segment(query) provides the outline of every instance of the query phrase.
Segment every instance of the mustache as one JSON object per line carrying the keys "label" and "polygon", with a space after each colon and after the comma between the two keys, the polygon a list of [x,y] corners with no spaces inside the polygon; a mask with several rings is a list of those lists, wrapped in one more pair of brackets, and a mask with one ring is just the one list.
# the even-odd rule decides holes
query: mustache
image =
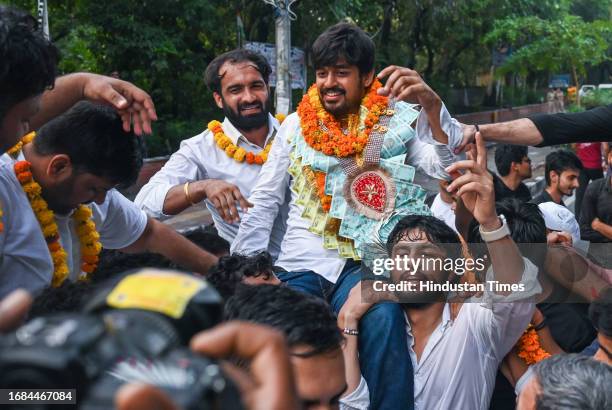
{"label": "mustache", "polygon": [[239,110],[242,110],[254,108],[258,108],[262,110],[263,110],[263,104],[259,102],[252,102],[254,103],[249,103],[239,104],[238,107]]}
{"label": "mustache", "polygon": [[329,92],[334,92],[344,94],[347,92],[345,90],[339,87],[334,87],[332,88],[322,89],[320,93],[325,94]]}

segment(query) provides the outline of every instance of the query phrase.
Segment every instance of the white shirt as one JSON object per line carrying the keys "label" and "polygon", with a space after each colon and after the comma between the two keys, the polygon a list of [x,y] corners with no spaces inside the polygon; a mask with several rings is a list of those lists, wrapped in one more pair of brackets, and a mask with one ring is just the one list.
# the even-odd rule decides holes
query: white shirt
{"label": "white shirt", "polygon": [[[266,247],[271,233],[272,223],[286,199],[287,189],[293,182],[289,172],[291,147],[287,140],[301,131],[300,120],[296,112],[286,118],[281,127],[269,154],[268,160],[262,168],[257,184],[251,192],[250,201],[255,205],[242,220],[237,234],[232,245],[232,252],[252,254]],[[308,231],[311,222],[300,216],[305,208],[295,203],[299,195],[290,190],[291,197],[286,231],[276,264],[288,271],[312,271],[335,283],[344,266],[346,260],[338,255],[338,250],[324,249],[322,237]],[[412,138],[407,144],[406,163],[434,178],[444,178],[448,175],[443,169],[451,163],[453,150],[461,143],[462,133],[459,123],[452,119],[443,105],[441,113],[442,128],[449,136],[449,145],[434,143],[425,112],[420,113],[417,120],[416,134],[418,138]],[[448,162],[442,162],[440,156],[444,150]],[[421,142],[422,138],[433,144]]]}
{"label": "white shirt", "polygon": [[[51,257],[41,229],[27,197],[15,175],[12,162],[5,161],[0,167],[0,206],[3,211],[4,230],[0,234],[0,298],[18,288],[23,288],[35,293],[50,285],[54,269]],[[147,223],[147,215],[117,191],[113,189],[107,193],[105,202],[101,205],[90,204],[102,246],[111,249],[125,248],[135,242],[143,233]],[[70,279],[75,280],[80,274],[81,259],[79,239],[73,227],[74,223],[73,217],[56,215],[56,222],[58,226],[61,244],[68,256],[67,261],[70,271]]]}
{"label": "white shirt", "polygon": [[415,409],[488,409],[495,384],[496,374],[500,363],[517,341],[527,326],[534,312],[535,304],[527,299],[541,291],[537,278],[537,268],[524,257],[525,269],[520,283],[525,284],[525,291],[520,293],[520,301],[516,294],[505,296],[485,292],[486,303],[468,302],[463,304],[455,321],[451,320],[449,303],[444,306],[441,322],[430,336],[418,362],[413,348],[414,341],[409,322],[406,316],[408,349],[413,364]]}
{"label": "white shirt", "polygon": [[452,205],[442,200],[440,193],[438,193],[435,198],[431,206],[432,215],[446,223],[450,228],[457,232],[455,224],[455,214],[452,209]]}
{"label": "white shirt", "polygon": [[[172,187],[191,181],[210,179],[219,179],[237,186],[245,198],[249,199],[253,188],[256,184],[260,174],[261,166],[237,162],[218,147],[211,133],[208,129],[198,135],[181,142],[180,148],[169,160],[160,171],[156,173],[140,191],[135,199],[135,204],[153,217],[162,219],[169,216],[163,213],[164,202],[168,192]],[[280,246],[285,230],[285,223],[288,211],[288,205],[284,203],[272,227],[268,250],[275,260],[280,250]],[[238,232],[239,224],[228,224],[221,218],[214,205],[208,200],[204,201],[211,214],[219,235],[231,243]],[[264,149],[248,141],[233,125],[226,117],[222,125],[223,131],[233,143],[256,155]],[[279,127],[278,121],[270,115],[269,120],[269,132],[266,138],[266,145]],[[242,220],[245,212],[238,206],[239,213]]]}
{"label": "white shirt", "polygon": [[344,397],[340,398],[339,402],[339,406],[340,410],[368,410],[370,405],[369,391],[366,380],[361,376],[360,382],[357,388]]}

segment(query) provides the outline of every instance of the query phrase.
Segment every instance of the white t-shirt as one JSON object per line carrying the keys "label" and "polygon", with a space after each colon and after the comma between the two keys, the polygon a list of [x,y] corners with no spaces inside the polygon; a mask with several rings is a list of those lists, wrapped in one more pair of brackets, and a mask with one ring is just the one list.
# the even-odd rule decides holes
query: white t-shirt
{"label": "white t-shirt", "polygon": [[[0,206],[3,211],[4,230],[0,234],[0,298],[18,288],[24,288],[35,294],[51,283],[53,272],[53,263],[42,231],[26,195],[16,177],[11,162],[4,162],[0,167]],[[143,233],[147,223],[147,215],[114,189],[108,192],[105,201],[102,205],[90,204],[102,246],[111,249],[125,248],[135,242]],[[75,280],[80,274],[81,257],[79,239],[73,227],[74,223],[73,217],[56,215],[56,221],[59,231],[61,244],[68,255],[67,261],[70,271],[70,279]]]}
{"label": "white t-shirt", "polygon": [[450,228],[457,232],[455,224],[455,213],[452,209],[452,205],[443,201],[440,194],[438,193],[435,198],[431,206],[432,215],[446,223]]}

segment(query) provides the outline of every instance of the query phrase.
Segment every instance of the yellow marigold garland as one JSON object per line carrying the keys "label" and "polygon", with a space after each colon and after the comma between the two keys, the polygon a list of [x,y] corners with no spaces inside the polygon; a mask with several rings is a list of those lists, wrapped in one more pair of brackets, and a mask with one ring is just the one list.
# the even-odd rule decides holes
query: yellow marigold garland
{"label": "yellow marigold garland", "polygon": [[[42,188],[33,178],[31,171],[31,164],[27,161],[19,161],[14,164],[14,169],[16,176],[28,198],[33,211],[38,221],[50,252],[54,267],[52,286],[59,287],[70,274],[67,262],[67,255],[60,242],[59,231],[54,214],[48,207],[47,203],[42,196]],[[81,204],[73,213],[73,218],[81,250],[81,271],[87,274],[83,276],[79,276],[79,280],[87,280],[89,275],[96,269],[102,247],[99,241],[100,236],[96,229],[95,223],[92,219],[92,212],[90,208]],[[33,139],[33,135],[29,141],[21,142],[21,147]],[[14,151],[16,155],[20,151]]]}
{"label": "yellow marigold garland", "polygon": [[31,142],[35,139],[36,133],[33,131],[20,138],[22,139],[15,145],[5,152],[11,156],[11,157],[16,158],[19,153],[20,153],[23,146],[23,145],[27,144]]}
{"label": "yellow marigold garland", "polygon": [[254,154],[232,143],[229,137],[226,136],[219,121],[215,120],[209,122],[207,127],[213,135],[217,146],[227,154],[231,158],[240,163],[245,161],[249,164],[261,165],[267,161],[267,158],[272,145],[272,140],[267,143],[263,150],[263,151],[258,154]]}
{"label": "yellow marigold garland", "polygon": [[527,365],[531,365],[552,356],[540,346],[539,336],[531,323],[517,342],[518,356],[524,360]]}

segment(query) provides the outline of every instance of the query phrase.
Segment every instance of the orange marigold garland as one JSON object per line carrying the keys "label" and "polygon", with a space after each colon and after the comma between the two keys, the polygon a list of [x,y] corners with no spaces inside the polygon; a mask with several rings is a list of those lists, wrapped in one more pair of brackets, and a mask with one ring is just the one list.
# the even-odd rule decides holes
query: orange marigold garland
{"label": "orange marigold garland", "polygon": [[[300,118],[303,137],[307,144],[315,150],[331,156],[346,157],[361,153],[366,147],[370,133],[379,120],[380,116],[385,113],[388,105],[388,98],[377,94],[377,90],[383,85],[376,79],[361,102],[368,112],[362,127],[354,132],[344,133],[339,122],[334,116],[327,112],[321,103],[316,85],[312,85],[298,106],[297,111]],[[323,127],[327,128],[326,132]]]}
{"label": "orange marigold garland", "polygon": [[531,323],[517,342],[518,356],[524,360],[527,365],[531,365],[552,356],[540,346],[539,336]]}
{"label": "orange marigold garland", "polygon": [[[54,214],[48,207],[47,203],[42,196],[42,188],[33,178],[31,171],[31,164],[27,161],[19,161],[14,164],[15,174],[28,198],[45,238],[53,263],[54,269],[52,281],[52,286],[59,287],[69,275],[70,271],[67,262],[67,254],[61,245],[59,231]],[[91,273],[96,269],[99,255],[102,247],[99,241],[100,237],[91,218],[92,214],[91,209],[85,205],[81,205],[74,211],[73,218],[76,223],[75,229],[80,242],[82,262],[81,270],[87,274]],[[82,276],[79,280],[86,280],[88,276]]]}
{"label": "orange marigold garland", "polygon": [[0,233],[2,233],[4,229],[3,218],[3,212],[1,208],[0,209]]}
{"label": "orange marigold garland", "polygon": [[245,161],[249,164],[263,165],[267,161],[268,155],[272,145],[273,140],[270,140],[259,154],[254,154],[232,143],[229,137],[226,136],[219,121],[214,120],[208,123],[208,128],[213,134],[216,143],[219,148],[236,161],[240,163]]}
{"label": "orange marigold garland", "polygon": [[331,208],[332,196],[325,194],[325,185],[326,175],[324,172],[316,171],[314,172],[316,180],[317,194],[320,199],[322,208],[325,212],[329,212],[330,208]]}

